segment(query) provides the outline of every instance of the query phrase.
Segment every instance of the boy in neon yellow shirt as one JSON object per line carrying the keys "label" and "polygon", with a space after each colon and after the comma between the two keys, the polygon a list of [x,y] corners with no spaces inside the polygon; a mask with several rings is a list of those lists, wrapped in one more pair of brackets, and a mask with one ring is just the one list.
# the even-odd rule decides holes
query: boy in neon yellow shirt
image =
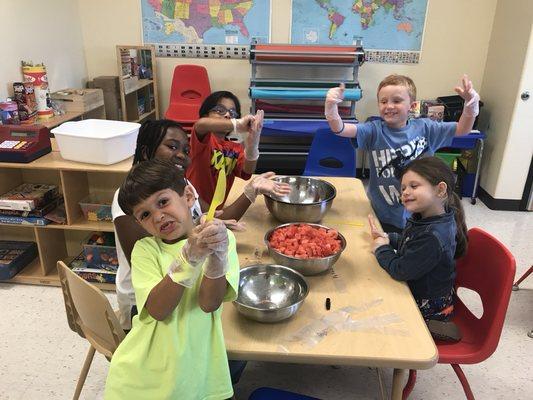
{"label": "boy in neon yellow shirt", "polygon": [[132,279],[139,315],[134,317],[132,329],[117,349],[112,359],[106,384],[105,399],[197,399],[214,400],[231,398],[233,394],[221,323],[221,302],[235,300],[238,288],[239,268],[235,238],[222,222],[216,219],[194,227],[189,209],[194,201],[194,193],[186,183],[182,171],[171,162],[156,159],[136,165],[130,172],[121,188],[118,201],[122,209],[137,220],[153,237],[147,237],[137,242],[132,253]]}

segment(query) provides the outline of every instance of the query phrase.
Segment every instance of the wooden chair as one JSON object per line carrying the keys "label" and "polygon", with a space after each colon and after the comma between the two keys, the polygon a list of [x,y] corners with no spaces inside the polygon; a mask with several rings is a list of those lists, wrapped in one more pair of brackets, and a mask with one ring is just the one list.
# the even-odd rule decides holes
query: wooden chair
{"label": "wooden chair", "polygon": [[96,287],[78,276],[73,272],[62,261],[58,261],[57,266],[64,299],[68,323],[72,330],[89,341],[90,346],[79,377],[73,399],[78,399],[86,378],[96,350],[110,360],[114,352],[125,336],[117,317],[105,295]]}

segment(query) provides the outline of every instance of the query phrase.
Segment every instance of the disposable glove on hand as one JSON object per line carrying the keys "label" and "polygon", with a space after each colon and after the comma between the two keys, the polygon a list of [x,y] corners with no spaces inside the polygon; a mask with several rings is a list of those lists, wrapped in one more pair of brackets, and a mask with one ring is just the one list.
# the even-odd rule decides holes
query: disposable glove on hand
{"label": "disposable glove on hand", "polygon": [[198,277],[201,270],[198,266],[194,266],[182,259],[174,259],[170,265],[169,265],[167,274],[174,282],[187,288],[192,288],[194,285]]}
{"label": "disposable glove on hand", "polygon": [[228,262],[227,258],[229,241],[226,226],[223,221],[216,219],[204,224],[204,228],[201,233],[201,242],[213,252],[208,256],[207,263],[204,264],[203,271],[205,277],[212,279],[216,279],[225,275],[228,268]]}
{"label": "disposable glove on hand", "polygon": [[462,79],[462,87],[456,86],[455,90],[458,94],[458,95],[464,99],[464,103],[463,114],[470,117],[476,117],[479,113],[479,104],[480,96],[473,88],[472,82],[468,78],[465,74]]}
{"label": "disposable glove on hand", "polygon": [[254,177],[244,188],[244,194],[253,204],[258,194],[270,194],[278,196],[283,196],[290,193],[290,185],[286,183],[278,182],[271,179],[275,176],[275,172],[267,172]]}
{"label": "disposable glove on hand", "polygon": [[256,161],[259,157],[259,145],[260,137],[263,125],[264,114],[264,110],[258,110],[250,126],[248,131],[248,135],[244,141],[245,152],[245,156],[246,160],[251,161]]}
{"label": "disposable glove on hand", "polygon": [[203,274],[206,278],[213,279],[217,279],[225,276],[229,268],[227,246],[225,251],[215,252],[208,257],[207,261],[204,265],[203,270]]}
{"label": "disposable glove on hand", "polygon": [[185,261],[195,267],[203,263],[207,257],[209,255],[213,252],[202,242],[201,235],[204,228],[203,223],[194,228],[192,232],[182,250],[182,254]]}
{"label": "disposable glove on hand", "polygon": [[328,90],[325,102],[325,115],[327,120],[339,120],[340,116],[338,112],[338,104],[342,102],[344,97],[344,93],[345,87],[344,83],[340,83],[339,87],[332,88]]}
{"label": "disposable glove on hand", "polygon": [[254,119],[254,116],[250,115],[247,115],[238,119],[232,118],[231,121],[233,125],[233,130],[227,137],[227,139],[241,143],[244,142],[249,133],[248,133]]}

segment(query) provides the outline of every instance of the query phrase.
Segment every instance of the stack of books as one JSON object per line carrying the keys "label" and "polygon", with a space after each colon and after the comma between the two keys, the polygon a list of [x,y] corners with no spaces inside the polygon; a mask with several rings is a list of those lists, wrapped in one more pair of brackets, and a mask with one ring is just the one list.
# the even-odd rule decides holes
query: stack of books
{"label": "stack of books", "polygon": [[24,183],[4,194],[0,195],[0,223],[9,224],[44,226],[52,222],[45,217],[59,206],[63,202],[56,185],[42,184]]}

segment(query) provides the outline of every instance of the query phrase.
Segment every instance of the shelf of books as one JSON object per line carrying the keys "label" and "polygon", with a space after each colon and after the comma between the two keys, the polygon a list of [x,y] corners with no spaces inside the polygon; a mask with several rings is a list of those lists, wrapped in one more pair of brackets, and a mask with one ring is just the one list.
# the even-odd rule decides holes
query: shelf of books
{"label": "shelf of books", "polygon": [[64,160],[56,150],[28,164],[0,163],[0,282],[60,286],[56,265],[59,260],[66,262],[79,275],[103,289],[114,290],[114,280],[118,265],[111,216],[111,204],[114,192],[119,187],[131,165],[131,159],[109,166],[78,163]]}

